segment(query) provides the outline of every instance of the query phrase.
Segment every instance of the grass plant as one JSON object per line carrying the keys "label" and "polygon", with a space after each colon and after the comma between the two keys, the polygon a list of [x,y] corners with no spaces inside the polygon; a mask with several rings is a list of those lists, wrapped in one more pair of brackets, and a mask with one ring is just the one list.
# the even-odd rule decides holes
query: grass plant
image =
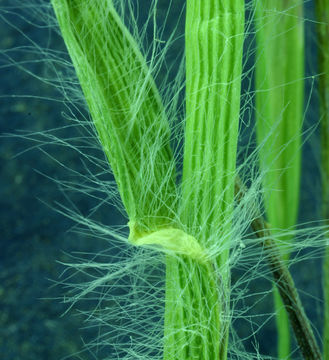
{"label": "grass plant", "polygon": [[[211,0],[196,4],[192,1],[187,1],[186,28],[186,123],[181,206],[179,219],[175,219],[175,202],[178,198],[175,188],[175,166],[169,140],[170,136],[168,122],[156,87],[136,44],[118,16],[111,0],[96,5],[88,2],[53,0],[53,4],[64,39],[74,64],[102,145],[111,165],[129,218],[130,240],[137,245],[156,245],[174,254],[167,254],[166,267],[165,334],[164,359],[226,359],[227,354],[229,291],[228,247],[216,257],[209,257],[206,249],[213,245],[223,249],[223,241],[229,241],[230,220],[234,196],[234,180],[239,117],[243,38],[244,34],[244,2],[240,1],[233,5],[228,1],[220,3]],[[107,22],[98,22],[104,15],[108,18]],[[220,276],[221,288],[216,285]]]}
{"label": "grass plant", "polygon": [[[277,287],[277,309],[288,308],[288,317],[283,310],[279,318],[279,359],[320,359],[321,355],[289,270],[304,258],[319,257],[324,245],[323,237],[328,231],[327,226],[296,227],[299,204],[300,163],[302,143],[302,122],[304,115],[304,49],[302,1],[294,0],[290,3],[273,1],[209,0],[183,2],[154,0],[149,3],[129,0],[84,1],[80,0],[36,0],[33,4],[18,2],[28,15],[44,19],[44,24],[63,38],[67,51],[41,48],[32,41],[24,50],[44,60],[47,71],[40,76],[29,70],[28,63],[14,62],[9,51],[1,53],[7,61],[62,93],[61,101],[68,109],[65,115],[82,133],[81,137],[64,139],[51,131],[21,135],[42,149],[52,143],[78,152],[86,169],[85,176],[69,169],[70,174],[79,179],[76,183],[57,181],[67,192],[76,191],[95,200],[97,204],[85,216],[69,201],[70,206],[58,205],[57,210],[78,223],[81,234],[87,232],[93,240],[105,240],[106,250],[96,254],[81,254],[65,266],[75,271],[63,281],[69,289],[65,298],[69,310],[87,299],[91,305],[81,312],[86,315],[88,329],[97,333],[94,340],[89,340],[81,353],[72,355],[82,359],[177,360],[276,359],[275,355],[265,355],[261,344],[267,339],[262,330],[275,315],[269,305],[272,285]],[[108,204],[120,210],[127,222],[119,228],[110,227],[96,216],[113,208]],[[253,148],[253,140],[241,145],[245,130],[251,139],[255,130],[249,128],[248,105],[255,110],[258,145]],[[165,36],[168,19],[174,8],[179,10],[174,14],[185,19],[185,32],[180,34],[176,26]],[[321,18],[319,25],[320,42],[325,50],[327,20]],[[288,319],[297,339],[297,346],[291,348]],[[320,75],[328,73],[326,55],[320,61]],[[329,331],[324,329],[324,360]],[[251,91],[252,71],[256,70],[255,89]],[[322,119],[328,118],[323,94]],[[1,11],[8,16],[15,12],[11,6]],[[247,64],[254,51],[256,55],[250,70]],[[263,195],[268,223],[264,220],[262,202]],[[85,282],[74,278],[76,274],[84,276]],[[324,82],[320,82],[322,94],[326,93]],[[320,14],[325,3],[318,0]],[[258,313],[258,307],[263,301],[266,306]],[[253,48],[251,38],[257,40],[257,48]],[[57,165],[64,167],[64,161],[55,160]],[[324,175],[327,162],[323,155]],[[326,195],[326,180],[324,176],[323,187]],[[144,15],[139,7],[148,9]]]}

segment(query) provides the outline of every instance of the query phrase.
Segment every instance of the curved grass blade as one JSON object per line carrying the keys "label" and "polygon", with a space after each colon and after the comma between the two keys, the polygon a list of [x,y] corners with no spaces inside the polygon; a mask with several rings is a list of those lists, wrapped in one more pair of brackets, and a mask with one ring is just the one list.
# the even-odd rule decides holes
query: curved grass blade
{"label": "curved grass blade", "polygon": [[51,0],[59,23],[60,29],[74,66],[103,149],[109,161],[117,183],[121,197],[129,218],[135,224],[134,233],[156,230],[169,222],[175,197],[175,168],[170,143],[170,130],[161,99],[152,77],[152,73],[139,50],[138,45],[116,12],[111,0],[93,2],[78,0]]}

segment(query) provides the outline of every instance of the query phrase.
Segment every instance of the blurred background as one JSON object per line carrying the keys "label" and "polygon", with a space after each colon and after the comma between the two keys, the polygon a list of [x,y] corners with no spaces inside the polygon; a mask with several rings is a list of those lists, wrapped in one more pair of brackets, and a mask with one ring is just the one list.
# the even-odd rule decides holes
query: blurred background
{"label": "blurred background", "polygon": [[[72,172],[68,172],[67,167],[78,173],[86,174],[85,163],[78,152],[63,146],[35,142],[24,139],[24,132],[43,132],[57,128],[56,136],[67,139],[81,136],[79,130],[69,126],[63,113],[68,111],[57,90],[31,73],[44,78],[49,76],[43,62],[38,60],[40,52],[27,47],[34,43],[40,48],[64,50],[63,42],[50,27],[45,26],[41,20],[28,16],[29,10],[13,7],[14,1],[0,0],[0,135],[15,134],[20,136],[5,136],[0,139],[0,220],[1,238],[0,261],[0,358],[5,360],[78,359],[95,359],[94,355],[87,352],[80,352],[86,340],[95,335],[92,329],[81,330],[85,325],[83,318],[75,309],[64,315],[68,307],[64,302],[65,287],[60,284],[65,266],[60,263],[72,262],[71,254],[84,253],[96,253],[104,249],[104,242],[96,240],[83,233],[74,232],[75,224],[72,220],[55,211],[56,203],[73,205],[82,215],[98,204],[96,200],[74,193],[68,199],[60,183],[72,177]],[[236,319],[234,325],[239,336],[246,339],[245,344],[247,351],[258,346],[260,353],[275,356],[275,336],[274,319],[268,316],[272,310],[272,297],[259,294],[245,300],[244,306],[252,307],[248,321]],[[315,127],[305,147],[304,154],[300,222],[317,221],[320,216],[320,205],[319,149],[317,129]],[[291,267],[307,311],[317,332],[322,332],[321,299],[321,262],[318,250],[314,257]],[[306,99],[311,101],[305,111],[305,129],[317,123],[316,79],[310,76],[316,74],[316,44],[313,19],[313,2],[307,0],[305,15],[307,45],[306,82]],[[164,33],[169,34],[177,25],[177,38],[168,56],[168,63],[173,64],[173,70],[169,71],[169,79],[173,78],[178,65],[176,55],[182,51],[184,22],[184,14],[180,1],[174,0]],[[96,214],[97,219],[110,225],[123,224],[128,222],[118,210],[112,208],[106,213]],[[244,134],[240,144],[243,149],[250,136],[252,103],[245,113]],[[250,292],[270,291],[270,282],[254,280],[250,284]],[[139,8],[139,21],[142,25],[147,15],[149,2],[141,0]],[[168,1],[160,0],[158,16],[165,16],[168,9]],[[254,61],[251,52],[247,51],[245,68],[252,67]],[[256,328],[266,323],[260,331],[252,336],[251,318]],[[232,277],[233,284],[242,275],[240,270],[234,270]],[[246,41],[246,49],[254,44],[253,36],[249,36]],[[244,89],[250,89],[250,77],[245,80]],[[114,180],[108,175],[107,181]],[[265,314],[254,318],[258,314]]]}
{"label": "blurred background", "polygon": [[[84,166],[78,153],[61,146],[47,146],[17,137],[5,137],[0,139],[0,217],[1,239],[0,262],[0,358],[4,360],[23,360],[62,359],[69,355],[80,352],[83,342],[79,329],[84,326],[83,319],[75,310],[68,315],[63,315],[68,306],[62,302],[66,291],[57,282],[62,280],[61,274],[65,267],[58,262],[73,261],[68,254],[80,252],[98,252],[101,245],[82,234],[78,235],[72,232],[74,222],[54,210],[55,203],[67,203],[65,195],[58,184],[53,180],[67,178],[68,172],[64,166],[79,172]],[[56,128],[62,128],[68,125],[62,113],[66,109],[62,101],[56,101],[59,97],[58,92],[51,86],[24,71],[22,67],[38,76],[47,77],[46,69],[37,50],[33,53],[30,48],[33,42],[43,48],[63,49],[63,42],[53,31],[42,24],[42,19],[28,18],[28,9],[13,8],[14,1],[0,1],[0,117],[1,135],[8,134],[25,135],[24,131],[31,132],[41,132]],[[87,197],[73,198],[82,213],[94,205]],[[76,129],[68,127],[55,134],[59,136],[68,137],[80,136]],[[125,222],[114,209],[109,216],[108,223]],[[93,359],[87,354],[80,354],[73,358]],[[54,159],[62,163],[62,167]]]}

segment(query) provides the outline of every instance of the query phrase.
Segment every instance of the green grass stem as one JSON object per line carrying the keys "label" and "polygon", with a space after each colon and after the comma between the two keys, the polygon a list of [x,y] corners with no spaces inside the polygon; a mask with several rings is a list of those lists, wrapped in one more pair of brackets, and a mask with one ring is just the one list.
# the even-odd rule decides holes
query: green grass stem
{"label": "green grass stem", "polygon": [[[181,262],[170,257],[167,262],[167,288],[166,301],[169,305],[166,309],[166,328],[168,332],[166,337],[165,360],[187,359],[224,360],[227,356],[227,342],[229,319],[229,273],[228,260],[230,233],[230,219],[232,215],[240,103],[240,95],[244,30],[244,1],[221,1],[213,0],[197,1],[187,0],[185,36],[186,46],[186,116],[182,192],[181,217],[189,232],[196,237],[203,248],[207,249],[216,246],[217,256],[206,266],[187,261]],[[185,345],[180,352],[175,352],[177,342]],[[177,293],[184,295],[179,300],[180,307],[177,307]]]}
{"label": "green grass stem", "polygon": [[[231,215],[233,200],[240,104],[240,97],[242,62],[242,55],[244,36],[244,1],[220,1],[210,0],[199,2],[188,0],[187,4],[186,33],[186,117],[183,180],[183,217],[192,233],[202,226],[201,243],[205,244],[213,233],[217,233],[220,227],[223,237],[212,240],[219,246],[225,238],[225,232],[230,230],[228,219]],[[219,264],[226,264],[228,252],[224,251],[219,257]]]}
{"label": "green grass stem", "polygon": [[[269,222],[277,235],[281,230],[293,228],[297,222],[299,203],[299,196],[301,152],[301,132],[303,115],[304,87],[303,81],[304,75],[304,26],[302,1],[298,0],[289,1],[266,0],[255,2],[256,12],[257,59],[255,84],[256,90],[256,126],[258,143],[263,145],[260,152],[260,165],[266,172],[264,179],[266,213]],[[290,355],[290,340],[288,319],[278,292],[274,291],[277,316],[278,340],[278,358],[283,359],[288,359]],[[282,249],[282,257],[287,260],[289,256],[289,248]],[[279,237],[283,241],[290,241],[285,237]]]}

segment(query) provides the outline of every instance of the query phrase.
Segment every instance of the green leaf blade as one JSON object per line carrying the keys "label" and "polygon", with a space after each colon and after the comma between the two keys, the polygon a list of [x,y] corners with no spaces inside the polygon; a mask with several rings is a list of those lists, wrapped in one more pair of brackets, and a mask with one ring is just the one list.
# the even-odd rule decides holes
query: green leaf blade
{"label": "green leaf blade", "polygon": [[175,167],[170,142],[170,130],[162,102],[151,73],[136,43],[118,15],[110,0],[95,3],[80,1],[53,0],[52,3],[67,47],[78,77],[103,149],[109,161],[117,183],[121,197],[130,220],[134,221],[145,231],[167,224],[172,216],[171,209],[175,199]]}

